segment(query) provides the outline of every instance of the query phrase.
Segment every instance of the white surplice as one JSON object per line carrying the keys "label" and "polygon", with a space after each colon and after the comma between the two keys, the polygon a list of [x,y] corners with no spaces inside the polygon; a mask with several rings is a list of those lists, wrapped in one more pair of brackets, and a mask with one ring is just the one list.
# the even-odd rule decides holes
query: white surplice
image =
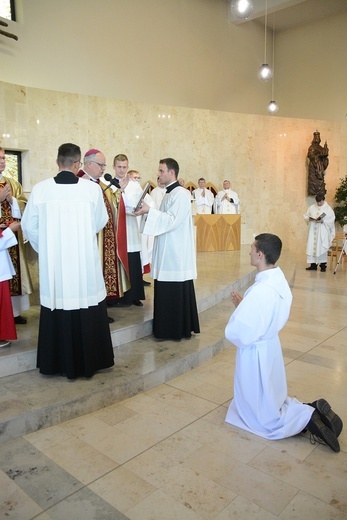
{"label": "white surplice", "polygon": [[256,275],[255,282],[246,292],[243,299],[231,316],[225,330],[226,338],[237,347],[234,381],[234,396],[227,413],[226,422],[271,440],[288,437],[300,433],[308,423],[314,410],[313,408],[300,402],[296,399],[288,397],[284,362],[278,333],[288,320],[292,299],[291,291],[281,269],[278,267],[260,272]]}
{"label": "white surplice", "polygon": [[[202,188],[198,188],[193,190],[192,194],[194,198],[196,206],[196,214],[211,214],[214,201],[214,197],[213,192],[206,188],[200,189]],[[202,195],[204,192],[204,196]]]}
{"label": "white surplice", "polygon": [[122,196],[124,201],[126,212],[127,243],[127,249],[128,253],[141,251],[141,241],[139,227],[137,217],[132,213],[137,204],[141,196],[143,191],[139,183],[131,179],[130,180],[125,188]]}
{"label": "white surplice", "polygon": [[[306,247],[307,263],[316,263],[327,262],[327,253],[330,247],[335,234],[335,228],[334,224],[335,220],[335,213],[326,201],[322,206],[319,206],[315,203],[309,207],[304,217],[309,227]],[[309,221],[309,218],[317,218],[324,213],[323,223],[311,221]]]}
{"label": "white surplice", "polygon": [[173,281],[178,282],[195,279],[197,277],[196,264],[196,255],[194,245],[193,223],[191,212],[191,204],[190,199],[185,188],[178,186],[169,193],[164,196],[159,210],[153,207],[149,211],[143,230],[144,234],[152,235],[155,237],[153,250],[151,275],[153,279],[160,281]]}
{"label": "white surplice", "polygon": [[[216,214],[240,214],[240,201],[237,193],[230,189],[223,189],[217,193],[214,203],[214,210]],[[233,202],[223,198],[226,194]]]}
{"label": "white surplice", "polygon": [[151,192],[151,197],[154,202],[156,208],[159,209],[162,201],[166,193],[166,188],[164,187],[156,186]]}
{"label": "white surplice", "polygon": [[5,229],[1,229],[0,246],[0,282],[11,279],[15,275],[15,271],[8,251],[7,250],[8,248],[17,244],[17,240],[15,235],[9,227]]}
{"label": "white surplice", "polygon": [[80,178],[77,184],[57,184],[52,178],[41,182],[34,186],[22,219],[22,229],[32,246],[39,254],[40,276],[40,297],[41,305],[52,310],[57,309],[70,310],[87,308],[96,305],[106,298],[106,293],[97,243],[97,234],[105,225],[108,218],[101,190],[98,184]]}

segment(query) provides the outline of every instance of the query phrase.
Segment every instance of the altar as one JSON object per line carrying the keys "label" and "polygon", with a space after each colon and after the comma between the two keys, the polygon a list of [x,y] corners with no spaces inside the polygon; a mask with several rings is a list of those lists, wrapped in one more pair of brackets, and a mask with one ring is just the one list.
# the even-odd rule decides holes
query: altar
{"label": "altar", "polygon": [[241,215],[237,214],[198,214],[194,216],[194,223],[196,227],[196,234],[197,252],[222,251],[240,250],[241,236]]}

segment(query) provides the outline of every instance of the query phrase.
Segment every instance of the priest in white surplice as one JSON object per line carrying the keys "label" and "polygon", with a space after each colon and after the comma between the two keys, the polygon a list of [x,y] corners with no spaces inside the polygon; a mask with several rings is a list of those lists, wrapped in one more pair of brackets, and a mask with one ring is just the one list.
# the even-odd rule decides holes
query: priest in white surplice
{"label": "priest in white surplice", "polygon": [[106,292],[97,243],[97,234],[106,224],[108,217],[100,187],[96,183],[76,177],[80,166],[81,152],[79,147],[69,142],[59,146],[57,162],[60,172],[54,177],[40,182],[34,186],[22,219],[23,232],[39,255],[40,297],[41,308],[37,357],[37,364],[42,374],[51,375],[58,373],[72,379],[83,376],[90,377],[98,370],[113,366],[113,350],[107,317],[106,300]]}
{"label": "priest in white surplice", "polygon": [[306,248],[307,262],[311,265],[305,269],[308,270],[317,270],[319,263],[321,272],[326,272],[327,262],[327,255],[333,239],[335,235],[335,228],[334,224],[335,220],[335,213],[325,200],[324,194],[318,194],[315,198],[315,203],[309,207],[304,217],[309,226],[308,231],[308,235]]}
{"label": "priest in white surplice", "polygon": [[143,233],[155,236],[154,242],[151,274],[154,281],[154,306],[153,333],[156,338],[180,340],[184,338],[190,338],[192,332],[200,332],[193,279],[197,278],[196,261],[190,198],[186,189],[180,186],[177,180],[179,165],[174,159],[168,158],[160,161],[158,175],[160,183],[166,185],[166,193],[163,199],[159,210],[144,203],[136,215],[148,214],[143,230]]}
{"label": "priest in white surplice", "polygon": [[[325,442],[335,451],[340,450],[337,438],[342,428],[342,421],[334,413],[334,424],[327,425],[326,412],[333,413],[328,403],[323,398],[308,405],[300,402],[295,398],[288,397],[284,363],[279,336],[279,332],[288,320],[292,299],[290,288],[280,268],[274,266],[281,253],[282,241],[275,235],[266,233],[257,236],[251,247],[251,264],[257,268],[255,282],[246,292],[243,299],[237,292],[232,292],[231,299],[236,307],[225,329],[226,338],[237,347],[234,381],[234,396],[227,413],[226,422],[270,440],[280,439],[298,434],[305,429]],[[338,418],[339,426],[333,431]]]}
{"label": "priest in white surplice", "polygon": [[212,192],[206,186],[206,180],[203,178],[199,178],[198,182],[199,188],[193,190],[192,195],[194,199],[196,206],[196,214],[211,214],[214,201],[214,196]]}
{"label": "priest in white surplice", "polygon": [[214,203],[214,212],[217,214],[240,214],[240,201],[237,193],[230,188],[230,180],[224,180],[223,185],[223,190],[219,191],[216,196]]}

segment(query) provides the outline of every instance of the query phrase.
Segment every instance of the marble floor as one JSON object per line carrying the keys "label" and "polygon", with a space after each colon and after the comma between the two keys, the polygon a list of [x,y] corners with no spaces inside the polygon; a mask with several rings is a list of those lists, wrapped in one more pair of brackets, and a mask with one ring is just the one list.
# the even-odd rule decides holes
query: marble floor
{"label": "marble floor", "polygon": [[[0,443],[0,518],[23,520],[92,520],[142,520],[242,520],[347,519],[347,430],[343,430],[340,437],[341,452],[337,454],[324,445],[310,443],[309,438],[302,435],[279,441],[268,441],[228,425],[224,421],[232,391],[235,350],[230,346],[178,376],[166,379],[164,384],[153,385],[131,397],[84,415]],[[307,402],[323,396],[328,399],[347,424],[347,358],[346,343],[347,269],[339,269],[335,275],[329,270],[325,273],[305,271],[306,263],[300,260],[296,265],[291,316],[281,335],[290,395]],[[221,333],[232,310],[230,301],[223,299],[201,312],[202,335],[212,335],[215,326]],[[208,260],[201,260],[198,283],[202,303],[217,283],[212,272],[217,256],[207,254]],[[2,395],[1,402],[11,398],[9,394],[26,381],[24,374],[0,378],[8,393]],[[222,255],[221,287],[230,279],[228,263],[231,257]],[[182,350],[197,349],[194,339],[174,348]],[[36,371],[31,371],[31,389],[42,384]],[[63,388],[75,392],[75,383],[66,383]],[[250,267],[243,261],[242,272],[250,272]],[[164,350],[174,356],[169,344]],[[285,266],[286,256],[278,265]],[[41,386],[42,400],[45,389]]]}

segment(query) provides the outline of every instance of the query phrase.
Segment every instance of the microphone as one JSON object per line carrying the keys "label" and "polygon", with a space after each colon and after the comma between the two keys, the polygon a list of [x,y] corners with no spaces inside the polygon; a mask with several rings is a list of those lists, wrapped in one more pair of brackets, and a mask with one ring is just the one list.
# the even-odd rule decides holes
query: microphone
{"label": "microphone", "polygon": [[105,191],[112,185],[120,189],[121,187],[117,179],[112,177],[109,173],[105,173],[104,175],[104,179],[108,182],[109,182],[109,185],[105,188],[104,192]]}

